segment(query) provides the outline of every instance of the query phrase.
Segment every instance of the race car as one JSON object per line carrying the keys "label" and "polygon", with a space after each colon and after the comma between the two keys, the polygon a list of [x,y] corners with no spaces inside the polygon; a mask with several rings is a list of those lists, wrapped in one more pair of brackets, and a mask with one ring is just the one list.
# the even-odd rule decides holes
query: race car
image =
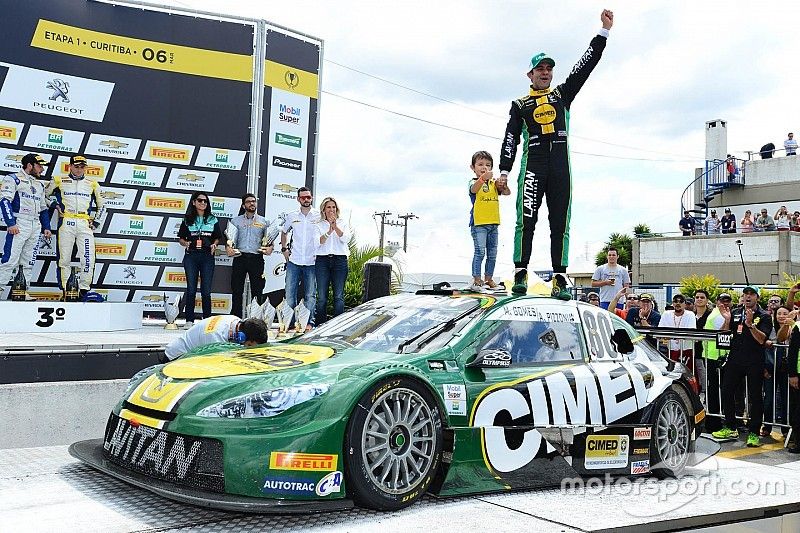
{"label": "race car", "polygon": [[553,486],[577,476],[679,476],[692,459],[705,418],[694,377],[678,363],[667,360],[621,319],[596,306],[535,296],[503,296],[441,292],[394,295],[365,303],[304,335],[286,341],[246,348],[230,344],[206,346],[167,364],[147,368],[134,376],[109,418],[104,438],[73,443],[69,453],[103,472],[175,500],[228,510],[284,513],[347,508],[355,505],[378,510],[396,510],[412,504],[426,493],[448,496]]}

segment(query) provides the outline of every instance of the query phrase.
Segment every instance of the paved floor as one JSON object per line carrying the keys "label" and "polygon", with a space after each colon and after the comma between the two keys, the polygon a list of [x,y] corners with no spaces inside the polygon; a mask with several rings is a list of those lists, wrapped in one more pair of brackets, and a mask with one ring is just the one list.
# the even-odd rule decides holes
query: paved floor
{"label": "paved floor", "polygon": [[[586,531],[655,531],[723,523],[727,521],[761,517],[768,513],[800,512],[800,464],[782,450],[766,448],[741,460],[718,455],[689,470],[682,479],[660,481],[650,478],[559,489],[442,499],[428,497],[406,510],[394,513],[380,513],[358,509],[315,515],[291,516],[256,516],[214,511],[172,502],[98,473],[69,456],[64,445],[55,447],[0,450],[0,528],[4,531],[122,532],[263,531],[374,531],[378,530],[411,532],[510,531],[563,532]],[[773,455],[779,463],[769,465],[752,462],[752,457]],[[724,444],[723,454],[742,449],[739,443]]]}

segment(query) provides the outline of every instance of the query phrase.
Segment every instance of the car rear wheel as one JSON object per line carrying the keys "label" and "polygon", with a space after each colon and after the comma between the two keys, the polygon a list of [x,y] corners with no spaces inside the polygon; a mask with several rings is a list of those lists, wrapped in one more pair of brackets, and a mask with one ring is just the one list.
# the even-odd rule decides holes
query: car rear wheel
{"label": "car rear wheel", "polygon": [[396,510],[410,505],[424,494],[431,482],[440,463],[442,443],[442,423],[438,404],[426,387],[415,380],[405,377],[393,377],[375,384],[362,396],[351,415],[346,433],[345,452],[348,489],[357,505],[378,510]]}
{"label": "car rear wheel", "polygon": [[667,390],[660,400],[653,424],[651,446],[652,472],[659,477],[676,477],[682,474],[688,462],[692,429],[688,410],[683,397],[677,392],[673,390]]}

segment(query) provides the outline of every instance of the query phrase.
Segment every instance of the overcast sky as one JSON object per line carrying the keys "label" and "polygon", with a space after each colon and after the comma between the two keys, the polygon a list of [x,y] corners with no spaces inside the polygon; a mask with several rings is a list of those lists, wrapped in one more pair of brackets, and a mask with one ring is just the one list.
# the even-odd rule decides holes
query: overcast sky
{"label": "overcast sky", "polygon": [[[787,132],[800,130],[797,78],[800,5],[791,2],[653,1],[644,2],[532,1],[309,1],[171,0],[165,4],[263,19],[324,39],[324,54],[316,199],[333,194],[355,228],[360,243],[378,243],[378,231],[371,214],[387,209],[396,215],[412,212],[421,217],[409,225],[410,270],[468,274],[473,250],[468,226],[469,200],[466,191],[471,153],[481,149],[490,151],[497,161],[511,100],[527,93],[526,69],[530,56],[544,50],[557,61],[553,85],[561,82],[601,26],[599,15],[604,6],[615,11],[615,23],[601,62],[572,105],[570,126],[573,176],[573,214],[571,232],[570,271],[586,271],[586,250],[591,259],[611,232],[629,232],[636,223],[647,222],[654,231],[675,232],[680,213],[680,195],[704,161],[704,122],[718,118],[728,121],[728,151],[740,156],[771,141],[781,148]],[[497,278],[508,279],[512,269],[514,192],[502,200]],[[543,206],[534,242],[532,268],[549,269],[549,227]],[[428,124],[347,101],[337,95],[483,135],[476,135]],[[340,64],[458,103],[454,105],[388,84],[344,68]],[[390,240],[402,241],[402,228],[387,228]]]}

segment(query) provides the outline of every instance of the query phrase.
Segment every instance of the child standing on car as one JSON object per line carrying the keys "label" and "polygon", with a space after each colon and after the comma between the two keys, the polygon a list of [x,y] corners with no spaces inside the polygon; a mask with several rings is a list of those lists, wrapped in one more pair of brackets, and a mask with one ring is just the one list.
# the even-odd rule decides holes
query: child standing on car
{"label": "child standing on car", "polygon": [[[498,286],[493,280],[493,276],[497,253],[498,229],[500,223],[499,208],[499,195],[510,195],[510,190],[507,185],[507,179],[503,176],[495,179],[492,172],[493,164],[492,156],[487,151],[479,151],[472,155],[472,162],[470,166],[475,175],[469,182],[469,196],[472,204],[469,223],[474,246],[474,254],[472,264],[472,270],[473,282],[469,288],[476,291],[481,291],[485,287],[489,289],[494,289]],[[481,279],[481,269],[484,257],[486,257],[484,273],[485,279]]]}

